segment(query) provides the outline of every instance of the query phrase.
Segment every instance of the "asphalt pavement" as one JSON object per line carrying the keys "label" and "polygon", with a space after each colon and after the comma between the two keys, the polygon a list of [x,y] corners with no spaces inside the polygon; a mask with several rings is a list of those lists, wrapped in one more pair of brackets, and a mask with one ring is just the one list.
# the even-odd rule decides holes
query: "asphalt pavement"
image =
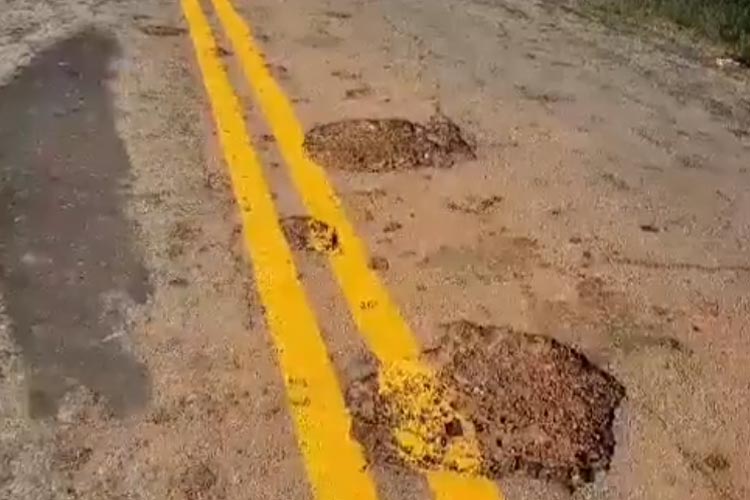
{"label": "asphalt pavement", "polygon": [[0,21],[0,499],[507,499],[742,499],[750,496],[750,401],[749,341],[750,144],[747,70],[716,67],[714,48],[655,33],[601,23],[576,2],[496,0],[316,0],[52,1],[5,0]]}

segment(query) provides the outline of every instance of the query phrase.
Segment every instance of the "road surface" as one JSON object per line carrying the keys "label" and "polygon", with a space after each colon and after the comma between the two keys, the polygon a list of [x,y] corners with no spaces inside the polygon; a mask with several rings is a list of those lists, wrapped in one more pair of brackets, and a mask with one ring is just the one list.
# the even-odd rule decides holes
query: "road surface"
{"label": "road surface", "polygon": [[2,0],[0,27],[0,499],[31,499],[593,499],[738,500],[750,497],[750,373],[746,361],[750,352],[750,102],[747,70],[715,67],[711,48],[693,48],[651,33],[603,26],[574,2],[543,0],[294,0],[54,1]]}

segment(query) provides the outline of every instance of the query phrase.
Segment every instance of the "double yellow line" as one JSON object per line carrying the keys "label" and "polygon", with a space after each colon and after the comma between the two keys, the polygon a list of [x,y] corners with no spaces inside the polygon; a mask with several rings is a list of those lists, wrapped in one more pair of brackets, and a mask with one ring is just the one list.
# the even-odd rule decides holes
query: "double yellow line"
{"label": "double yellow line", "polygon": [[[316,500],[376,500],[376,488],[359,445],[350,436],[350,417],[316,319],[299,280],[291,252],[279,224],[278,215],[247,129],[240,101],[219,58],[214,35],[198,0],[181,0],[190,31],[242,218],[245,240],[252,261],[259,294],[265,308],[267,325],[276,345],[298,441]],[[304,132],[288,98],[269,72],[265,60],[254,41],[250,27],[228,0],[211,0],[216,13],[237,54],[247,80],[271,128],[294,184],[310,214],[336,228],[343,251],[329,255],[331,267],[358,327],[381,364],[380,389],[389,392],[405,415],[428,415],[434,402],[431,394],[410,394],[404,390],[410,379],[419,378],[425,387],[438,387],[434,373],[419,360],[419,344],[377,275],[369,268],[366,248],[357,236],[322,168],[309,160],[302,148]],[[479,449],[468,424],[468,433],[440,457],[446,470],[425,472],[436,500],[496,500],[502,497],[493,482],[479,476]],[[434,454],[433,441],[443,422],[426,423],[417,418],[392,431],[397,441],[413,450],[415,456]],[[450,417],[467,423],[459,414]]]}

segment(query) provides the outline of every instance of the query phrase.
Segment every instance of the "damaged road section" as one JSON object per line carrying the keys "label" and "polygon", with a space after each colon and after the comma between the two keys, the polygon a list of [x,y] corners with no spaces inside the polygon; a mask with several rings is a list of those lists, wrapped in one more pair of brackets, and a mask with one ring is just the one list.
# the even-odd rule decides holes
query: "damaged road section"
{"label": "damaged road section", "polygon": [[[428,469],[451,462],[445,458],[468,437],[479,443],[481,473],[494,478],[517,472],[562,483],[572,488],[593,480],[595,473],[608,469],[615,446],[612,426],[616,409],[625,395],[625,389],[614,378],[591,363],[579,352],[548,337],[517,332],[507,328],[476,325],[465,320],[444,325],[445,333],[437,347],[424,354],[437,371],[438,386],[426,391],[422,387],[414,388],[416,394],[438,394],[441,401],[450,401],[454,408],[438,408],[430,414],[410,415],[392,400],[392,388],[382,382],[383,377],[370,376],[351,385],[348,396],[354,419],[353,433],[367,448],[371,460],[386,463],[398,463]],[[404,420],[421,422],[433,430],[430,449],[414,458],[414,450],[405,445],[408,441],[393,435],[391,429],[404,428]]]}
{"label": "damaged road section", "polygon": [[285,236],[292,249],[299,251],[308,251],[323,254],[331,254],[340,251],[340,243],[338,235],[335,228],[324,222],[309,216],[290,216],[281,219],[281,226]]}
{"label": "damaged road section", "polygon": [[425,124],[421,124],[402,119],[364,119],[346,120],[317,126],[308,131],[305,137],[304,148],[307,154],[317,163],[327,168],[365,172],[383,172],[431,167],[448,168],[458,161],[475,159],[475,149],[465,138],[460,128],[446,117],[439,116],[433,118]]}
{"label": "damaged road section", "polygon": [[128,334],[129,310],[147,300],[150,290],[147,273],[135,250],[132,222],[123,214],[123,194],[130,170],[129,159],[115,128],[112,98],[107,88],[110,62],[119,52],[116,41],[96,31],[86,31],[58,43],[38,55],[0,91],[0,251],[0,283],[14,339],[21,351],[28,370],[29,410],[34,417],[55,416],[59,401],[73,388],[83,385],[108,404],[113,414],[122,415],[144,406],[150,397],[150,382],[146,368],[129,350]]}

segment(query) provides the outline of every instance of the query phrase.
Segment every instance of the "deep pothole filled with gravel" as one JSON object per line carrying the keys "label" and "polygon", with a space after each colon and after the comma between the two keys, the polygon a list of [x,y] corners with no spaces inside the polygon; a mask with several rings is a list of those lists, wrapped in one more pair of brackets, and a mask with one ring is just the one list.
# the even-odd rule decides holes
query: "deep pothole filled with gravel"
{"label": "deep pothole filled with gravel", "polygon": [[[496,479],[512,473],[523,473],[533,477],[554,480],[572,488],[593,480],[596,472],[608,470],[615,445],[612,427],[616,409],[625,395],[624,387],[613,377],[590,362],[583,354],[549,337],[519,332],[504,327],[482,326],[464,320],[444,325],[444,334],[438,344],[424,353],[425,359],[435,370],[438,387],[429,387],[430,391],[448,402],[464,420],[446,419],[440,422],[441,434],[434,444],[439,453],[465,435],[473,435],[478,442],[481,455],[481,473]],[[367,449],[371,461],[413,465],[392,435],[391,429],[402,427],[404,417],[380,386],[376,375],[352,383],[346,395],[354,417],[353,434]],[[427,457],[415,465],[424,468],[440,468],[439,461]],[[437,414],[425,415],[425,419],[436,418],[447,412],[439,409]],[[422,391],[418,380],[412,390]]]}
{"label": "deep pothole filled with gravel", "polygon": [[304,147],[307,154],[317,163],[327,168],[367,172],[381,172],[429,167],[449,168],[456,162],[475,158],[475,148],[467,141],[459,126],[444,116],[438,116],[423,124],[401,119],[356,119],[339,121],[316,126],[309,130],[305,136]]}

